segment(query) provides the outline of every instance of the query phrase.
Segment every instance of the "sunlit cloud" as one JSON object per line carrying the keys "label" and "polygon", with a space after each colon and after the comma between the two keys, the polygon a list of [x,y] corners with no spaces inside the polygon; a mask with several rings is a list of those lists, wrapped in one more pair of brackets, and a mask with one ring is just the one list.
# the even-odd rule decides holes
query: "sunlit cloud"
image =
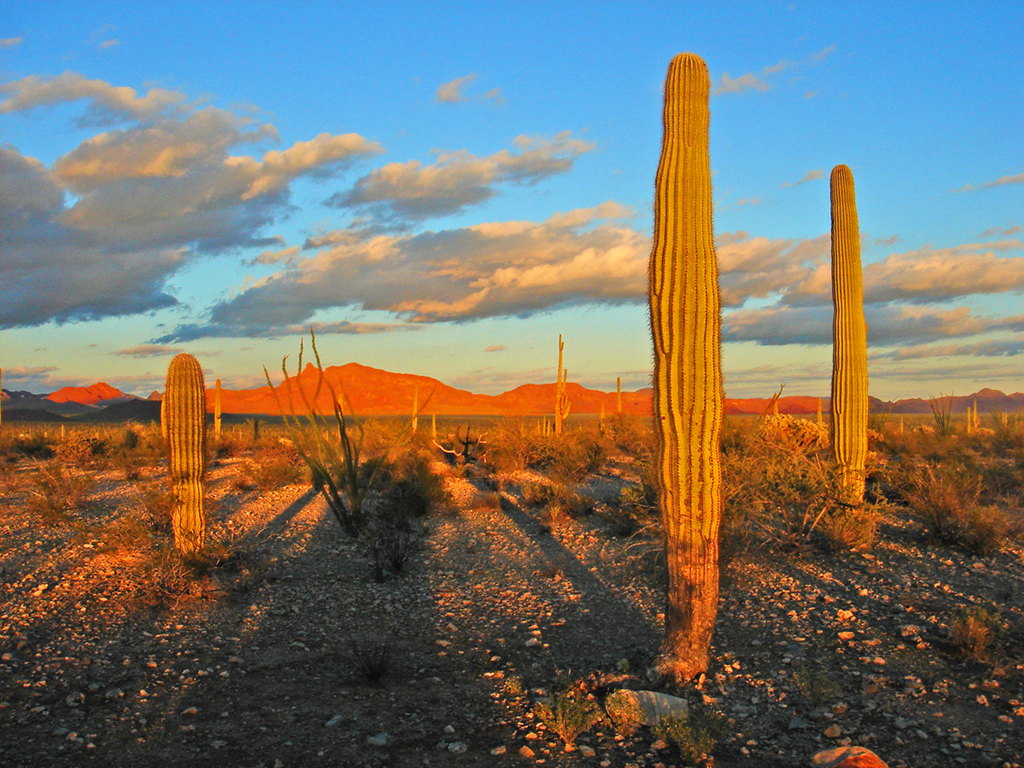
{"label": "sunlit cloud", "polygon": [[442,84],[438,89],[435,98],[436,102],[451,103],[456,103],[465,100],[462,91],[465,87],[475,81],[477,76],[474,72]]}
{"label": "sunlit cloud", "polygon": [[809,171],[799,180],[795,182],[785,182],[780,185],[780,188],[794,187],[821,178],[824,172],[823,170],[818,169]]}
{"label": "sunlit cloud", "polygon": [[175,355],[183,351],[180,347],[161,345],[145,344],[147,345],[139,345],[113,352],[112,354],[119,356],[124,356],[136,358],[142,358],[164,356]]}
{"label": "sunlit cloud", "polygon": [[997,227],[987,229],[978,235],[979,240],[980,239],[988,238],[994,236],[1000,238],[1006,238],[1024,232],[1024,227],[1017,225],[1005,228]]}
{"label": "sunlit cloud", "polygon": [[4,38],[0,39],[0,48],[11,48],[22,44],[24,39],[20,36],[16,37]]}
{"label": "sunlit cloud", "polygon": [[504,345],[492,345],[485,348],[484,353],[502,352],[507,350],[507,347]]}
{"label": "sunlit cloud", "polygon": [[273,329],[306,324],[318,310],[347,307],[387,311],[416,323],[527,315],[567,304],[619,303],[641,301],[646,291],[649,237],[616,222],[633,216],[631,211],[610,201],[597,207],[555,215],[540,223],[526,221],[486,223],[458,229],[399,236],[381,235],[325,247],[271,276],[249,284],[234,297],[213,307],[209,324],[170,334],[163,342],[204,335],[251,333],[262,335]]}
{"label": "sunlit cloud", "polygon": [[1006,185],[1024,183],[1024,173],[1010,175],[1005,175],[995,180],[983,183],[979,185],[969,183],[960,188],[952,190],[955,193],[959,193],[971,191],[978,189],[989,189]]}
{"label": "sunlit cloud", "polygon": [[[782,60],[775,64],[764,67],[758,74],[746,73],[735,78],[730,77],[727,73],[723,72],[719,85],[712,89],[712,95],[739,94],[751,91],[757,91],[762,92],[770,90],[772,86],[770,80],[776,75],[784,71],[818,64],[825,60],[835,49],[834,44],[797,62]],[[804,94],[809,98],[813,96],[815,92],[808,92]]]}
{"label": "sunlit cloud", "polygon": [[348,192],[335,194],[326,202],[335,207],[359,210],[395,228],[402,228],[427,219],[456,214],[471,206],[480,204],[497,194],[497,185],[504,183],[532,185],[545,178],[570,171],[577,157],[594,149],[594,144],[572,137],[571,131],[558,134],[552,139],[519,135],[513,142],[514,151],[503,150],[485,157],[478,157],[464,150],[439,152],[436,162],[426,165],[416,161],[390,163],[359,179]]}
{"label": "sunlit cloud", "polygon": [[213,322],[208,324],[189,324],[178,327],[171,334],[152,340],[156,343],[171,342],[185,342],[211,337],[256,338],[275,338],[285,336],[303,336],[312,330],[316,335],[325,336],[334,334],[343,335],[363,335],[407,331],[418,331],[424,329],[423,325],[402,322],[390,323],[368,323],[344,321],[328,322],[313,322],[273,326],[258,320],[244,325]]}
{"label": "sunlit cloud", "polygon": [[99,44],[99,49],[108,49],[120,45],[120,41],[117,39],[108,39]]}
{"label": "sunlit cloud", "polygon": [[26,111],[39,107],[80,100],[89,101],[89,111],[93,122],[108,122],[112,117],[143,119],[151,118],[171,108],[184,104],[185,96],[179,92],[153,87],[143,96],[138,95],[135,89],[124,86],[115,86],[99,79],[89,79],[78,73],[67,71],[57,76],[29,76],[0,86],[0,94],[4,97],[0,104],[0,114]]}
{"label": "sunlit cloud", "polygon": [[1019,355],[1024,352],[1024,337],[1012,339],[996,340],[988,340],[965,344],[940,344],[920,345],[899,348],[885,355],[895,360],[905,360],[963,356],[976,357],[1002,357]]}

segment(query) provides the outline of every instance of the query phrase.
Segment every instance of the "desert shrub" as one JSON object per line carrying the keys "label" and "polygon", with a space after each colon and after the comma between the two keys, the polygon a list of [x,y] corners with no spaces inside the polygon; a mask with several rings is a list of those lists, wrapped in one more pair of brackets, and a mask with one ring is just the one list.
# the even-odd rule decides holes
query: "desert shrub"
{"label": "desert shrub", "polygon": [[549,446],[548,455],[545,462],[545,468],[550,477],[557,482],[565,484],[577,484],[583,481],[587,475],[603,468],[606,458],[606,447],[595,432],[580,430],[567,430]]}
{"label": "desert shrub", "polygon": [[654,446],[654,435],[649,419],[627,414],[616,414],[606,420],[606,429],[611,442],[617,449],[626,454],[640,457],[652,454]]}
{"label": "desert shrub", "polygon": [[520,416],[499,419],[488,432],[488,437],[490,448],[488,452],[488,463],[495,472],[521,471],[539,464],[545,456],[546,439],[537,434],[535,425],[528,423]]}
{"label": "desert shrub", "polygon": [[966,657],[982,661],[987,660],[990,656],[1001,628],[999,619],[982,607],[974,606],[961,611],[950,624],[951,640],[960,652]]}
{"label": "desert shrub", "polygon": [[420,548],[424,534],[422,524],[407,517],[382,516],[378,513],[369,525],[366,532],[373,560],[374,580],[378,583],[384,582],[386,570],[396,574],[401,572],[410,559]]}
{"label": "desert shrub", "polygon": [[725,724],[722,716],[704,707],[691,705],[688,712],[684,714],[662,716],[654,729],[656,735],[663,740],[676,746],[682,759],[694,764],[711,753],[720,738],[725,735]]}
{"label": "desert shrub", "polygon": [[107,439],[99,435],[86,433],[79,431],[70,431],[54,448],[55,457],[64,463],[73,464],[82,464],[87,463],[99,457],[108,456],[111,450],[111,446]]}
{"label": "desert shrub", "polygon": [[980,503],[983,491],[981,475],[963,465],[949,464],[938,467],[927,465],[911,469],[906,478],[905,497],[912,511],[922,519],[928,535],[942,543],[960,546],[975,554],[983,555],[998,551],[1009,538],[1019,537],[1024,531],[1024,521],[1018,516],[994,506],[987,506]]}
{"label": "desert shrub", "polygon": [[391,643],[385,640],[371,639],[364,639],[358,640],[354,638],[349,641],[352,663],[360,676],[372,682],[377,682],[383,678],[389,670],[393,653]]}
{"label": "desert shrub", "polygon": [[28,489],[29,495],[29,509],[40,517],[47,525],[68,521],[70,514],[83,508],[90,492],[95,484],[95,477],[87,472],[69,470],[59,459],[48,463],[39,465],[31,477]]}
{"label": "desert shrub", "polygon": [[232,431],[222,430],[220,437],[213,442],[212,451],[213,455],[218,459],[231,458],[235,458],[242,455],[249,447],[248,441],[243,438],[240,432]]}
{"label": "desert shrub", "polygon": [[798,688],[811,705],[815,707],[822,706],[836,697],[840,691],[840,685],[829,674],[825,668],[819,666],[811,667],[807,665],[799,665],[794,672],[793,679]]}
{"label": "desert shrub", "polygon": [[421,445],[414,444],[406,450],[396,454],[391,461],[383,463],[379,471],[379,485],[383,488],[382,492],[387,502],[394,506],[400,506],[409,514],[415,517],[423,517],[433,508],[445,509],[451,506],[451,496],[445,485],[443,477],[432,469],[433,455],[429,448]]}
{"label": "desert shrub", "polygon": [[535,706],[535,714],[549,729],[560,737],[567,746],[574,744],[577,737],[602,719],[602,712],[595,699],[583,681],[561,681],[559,689],[550,696],[540,700]]}
{"label": "desert shrub", "polygon": [[641,724],[641,714],[640,709],[634,698],[619,691],[614,691],[605,698],[604,709],[616,732],[625,737],[629,737],[638,730]]}
{"label": "desert shrub", "polygon": [[53,446],[42,432],[35,432],[28,434],[19,434],[11,441],[10,452],[25,458],[41,460],[53,458],[54,454]]}
{"label": "desert shrub", "polygon": [[174,495],[168,483],[156,481],[138,483],[136,487],[140,503],[134,512],[136,518],[151,531],[160,534],[172,534],[171,519],[175,503]]}

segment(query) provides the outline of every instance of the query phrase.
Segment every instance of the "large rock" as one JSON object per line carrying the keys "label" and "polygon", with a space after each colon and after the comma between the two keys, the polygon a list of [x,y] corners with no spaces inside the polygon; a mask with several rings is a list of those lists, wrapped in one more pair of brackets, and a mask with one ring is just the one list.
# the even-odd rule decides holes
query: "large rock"
{"label": "large rock", "polygon": [[818,753],[811,758],[811,765],[817,768],[888,768],[887,764],[876,754],[867,748],[859,746],[846,746],[826,750]]}
{"label": "large rock", "polygon": [[638,711],[641,725],[650,726],[656,725],[661,717],[668,715],[685,715],[688,711],[688,704],[686,700],[669,695],[651,691],[636,691],[621,689],[610,694],[608,698]]}

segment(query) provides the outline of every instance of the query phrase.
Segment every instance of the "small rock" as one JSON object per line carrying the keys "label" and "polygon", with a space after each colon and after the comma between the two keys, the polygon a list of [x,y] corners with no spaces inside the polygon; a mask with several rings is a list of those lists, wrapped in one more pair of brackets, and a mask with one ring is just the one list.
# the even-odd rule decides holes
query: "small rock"
{"label": "small rock", "polygon": [[342,715],[335,715],[325,723],[325,727],[335,727],[339,726],[344,719]]}
{"label": "small rock", "polygon": [[460,754],[465,753],[468,749],[467,745],[462,742],[456,741],[448,744],[448,751],[453,753]]}
{"label": "small rock", "polygon": [[641,724],[648,726],[655,726],[663,715],[685,715],[688,711],[688,704],[686,700],[665,694],[651,691],[633,691],[625,689],[620,689],[609,695],[609,699],[613,698],[626,706],[631,706],[639,710]]}
{"label": "small rock", "polygon": [[841,727],[837,724],[832,724],[823,732],[826,737],[831,738],[837,738],[842,735],[842,731]]}
{"label": "small rock", "polygon": [[386,733],[382,733],[375,736],[367,737],[366,741],[370,746],[381,747],[385,747],[389,745],[391,740],[390,734]]}
{"label": "small rock", "polygon": [[855,635],[853,632],[848,631],[838,632],[839,639],[845,641],[849,641],[854,639]]}
{"label": "small rock", "polygon": [[198,712],[197,708],[193,706],[186,709],[181,712],[182,715],[188,716],[192,716],[197,714]]}
{"label": "small rock", "polygon": [[527,758],[532,758],[535,754],[532,749],[526,746],[520,747],[519,753],[522,757]]}
{"label": "small rock", "polygon": [[504,744],[494,748],[490,750],[490,754],[494,756],[503,755],[507,753],[507,748]]}
{"label": "small rock", "polygon": [[540,641],[536,637],[532,637],[524,643],[526,647],[534,647],[540,644]]}
{"label": "small rock", "polygon": [[590,758],[595,757],[596,753],[594,749],[587,745],[579,745],[579,753],[582,758]]}
{"label": "small rock", "polygon": [[455,733],[455,728],[451,725],[449,724],[444,727],[444,733],[450,735]]}

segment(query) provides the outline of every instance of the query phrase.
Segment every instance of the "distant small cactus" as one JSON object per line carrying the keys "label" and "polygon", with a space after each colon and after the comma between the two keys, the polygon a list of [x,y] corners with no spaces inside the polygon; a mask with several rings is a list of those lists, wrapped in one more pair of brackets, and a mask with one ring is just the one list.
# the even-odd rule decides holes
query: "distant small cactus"
{"label": "distant small cactus", "polygon": [[563,354],[564,344],[561,333],[559,336],[558,348],[559,352],[556,391],[555,416],[555,435],[561,435],[563,421],[569,415],[570,409],[570,402],[566,390],[567,379],[568,377],[567,370],[563,370]]}

